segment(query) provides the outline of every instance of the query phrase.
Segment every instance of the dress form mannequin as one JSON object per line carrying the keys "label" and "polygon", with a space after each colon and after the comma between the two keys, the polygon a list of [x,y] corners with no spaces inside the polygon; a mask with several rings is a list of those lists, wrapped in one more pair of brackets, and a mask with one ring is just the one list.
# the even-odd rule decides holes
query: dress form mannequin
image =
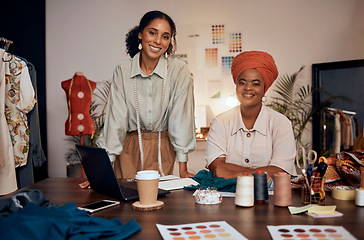
{"label": "dress form mannequin", "polygon": [[90,110],[92,99],[92,94],[96,87],[96,83],[87,79],[82,72],[76,72],[72,79],[66,80],[61,83],[62,87],[66,93],[67,97],[67,103],[69,112],[67,120],[65,124],[65,134],[73,136],[81,136],[81,145],[82,143],[82,135],[93,135],[95,131],[94,123],[91,117]]}

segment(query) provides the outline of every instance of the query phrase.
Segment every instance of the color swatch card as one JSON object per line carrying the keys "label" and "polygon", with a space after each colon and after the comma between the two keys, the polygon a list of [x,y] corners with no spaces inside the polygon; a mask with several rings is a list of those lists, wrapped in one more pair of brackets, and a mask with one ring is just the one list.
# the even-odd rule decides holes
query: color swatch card
{"label": "color swatch card", "polygon": [[246,240],[246,238],[227,223],[224,221],[218,221],[216,222],[206,222],[189,224],[177,225],[166,225],[156,224],[158,229],[164,240],[185,240],[196,239],[205,240],[210,239],[242,240]]}
{"label": "color swatch card", "polygon": [[235,53],[242,52],[242,34],[240,33],[230,33],[229,36],[229,51]]}
{"label": "color swatch card", "polygon": [[230,75],[231,69],[231,65],[234,57],[232,56],[224,56],[220,59],[222,59],[222,72],[227,73],[229,73]]}
{"label": "color swatch card", "polygon": [[205,51],[205,60],[206,66],[211,67],[217,67],[218,65],[218,48],[206,48]]}
{"label": "color swatch card", "polygon": [[282,225],[278,226],[267,226],[268,229],[273,240],[284,240],[288,239],[293,240],[305,240],[303,239],[318,240],[322,239],[329,240],[355,240],[356,238],[351,235],[344,227],[340,226],[311,225]]}
{"label": "color swatch card", "polygon": [[224,43],[225,35],[225,26],[223,25],[212,25],[212,43],[215,44],[222,44]]}

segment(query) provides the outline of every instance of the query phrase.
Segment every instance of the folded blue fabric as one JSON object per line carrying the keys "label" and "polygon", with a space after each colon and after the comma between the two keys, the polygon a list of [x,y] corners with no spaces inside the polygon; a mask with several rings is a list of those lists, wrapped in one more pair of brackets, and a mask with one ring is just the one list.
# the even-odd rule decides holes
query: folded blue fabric
{"label": "folded blue fabric", "polygon": [[236,191],[236,187],[237,179],[235,178],[227,179],[220,177],[213,177],[213,175],[211,171],[203,170],[201,170],[192,178],[200,184],[196,186],[188,186],[183,189],[187,190],[206,189],[208,188],[215,189],[222,192],[234,192]]}
{"label": "folded blue fabric", "polygon": [[15,212],[24,208],[23,207],[29,203],[33,203],[39,206],[41,206],[47,208],[54,208],[58,207],[58,204],[49,202],[49,201],[40,190],[36,189],[25,189],[19,191],[15,193],[12,197],[4,199],[0,199],[0,217],[3,217],[8,216],[14,212]]}
{"label": "folded blue fabric", "polygon": [[0,239],[30,239],[45,240],[52,239],[56,240],[61,239],[79,240],[94,239],[105,239],[109,240],[124,239],[141,230],[140,226],[134,219],[123,225],[119,218],[114,218],[110,220],[96,217],[91,217],[83,210],[78,209],[74,203],[70,203],[66,204],[61,207],[52,209],[42,207],[32,203],[27,203],[23,209],[15,212],[7,217],[0,218]]}

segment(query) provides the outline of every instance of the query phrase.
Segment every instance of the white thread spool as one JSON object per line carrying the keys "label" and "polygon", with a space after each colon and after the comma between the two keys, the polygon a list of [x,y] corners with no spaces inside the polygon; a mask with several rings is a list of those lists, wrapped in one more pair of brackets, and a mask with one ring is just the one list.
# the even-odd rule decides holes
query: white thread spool
{"label": "white thread spool", "polygon": [[246,207],[250,207],[254,206],[254,177],[245,173],[245,174],[242,175],[238,175],[237,180],[236,192],[235,197],[235,204],[239,206]]}
{"label": "white thread spool", "polygon": [[364,190],[363,188],[359,188],[355,190],[355,204],[358,206],[364,206]]}

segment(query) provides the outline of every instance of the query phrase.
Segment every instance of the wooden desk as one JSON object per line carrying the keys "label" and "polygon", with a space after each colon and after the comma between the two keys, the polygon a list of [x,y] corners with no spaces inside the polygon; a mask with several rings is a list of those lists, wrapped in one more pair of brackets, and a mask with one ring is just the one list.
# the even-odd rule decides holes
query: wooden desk
{"label": "wooden desk", "polygon": [[[329,192],[326,201],[326,205],[336,205],[338,211],[344,213],[344,217],[320,219],[314,219],[304,214],[295,215],[291,215],[288,209],[274,206],[274,199],[271,195],[266,203],[247,208],[237,207],[234,203],[234,198],[223,198],[223,202],[219,205],[205,206],[196,204],[191,191],[178,190],[173,192],[162,198],[158,198],[165,203],[164,209],[148,212],[140,212],[132,209],[130,205],[134,202],[121,202],[120,206],[117,206],[94,213],[93,216],[101,217],[109,219],[116,217],[120,218],[124,224],[133,219],[137,221],[143,229],[134,235],[129,239],[161,239],[156,223],[168,225],[194,223],[210,221],[225,221],[249,239],[271,239],[267,225],[328,225],[343,226],[354,236],[359,239],[364,239],[364,207],[359,207],[355,206],[354,201],[344,201],[332,199]],[[75,202],[77,206],[103,199],[113,199],[99,194],[90,189],[80,189],[77,185],[85,180],[78,178],[49,178],[28,187],[41,190],[49,201],[62,205],[68,202]],[[301,206],[300,197],[300,192],[294,190],[293,195],[293,206]],[[7,198],[13,194],[0,197]]]}

